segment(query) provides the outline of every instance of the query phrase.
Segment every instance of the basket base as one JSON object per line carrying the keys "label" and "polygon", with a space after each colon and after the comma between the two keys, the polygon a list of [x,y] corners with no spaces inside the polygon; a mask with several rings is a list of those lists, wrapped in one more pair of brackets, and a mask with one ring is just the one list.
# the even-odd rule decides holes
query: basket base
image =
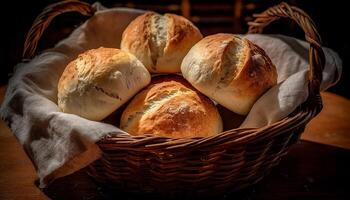
{"label": "basket base", "polygon": [[145,185],[138,185],[137,183],[127,182],[118,182],[114,181],[106,180],[102,177],[96,177],[96,170],[98,163],[94,163],[94,164],[87,168],[87,173],[92,179],[106,194],[110,194],[112,196],[118,196],[127,197],[131,199],[146,199],[150,198],[157,199],[161,198],[174,199],[200,199],[204,199],[213,198],[220,199],[232,195],[236,197],[242,194],[247,195],[248,191],[253,190],[254,185],[263,179],[267,175],[270,173],[270,169],[275,166],[279,164],[280,159],[278,159],[270,166],[268,170],[260,172],[249,178],[250,181],[244,180],[245,184],[237,185],[239,183],[238,179],[235,183],[230,184],[230,183],[216,186],[218,187],[196,188],[196,185],[187,184],[185,183],[178,187],[168,188],[162,188],[162,190]]}
{"label": "basket base", "polygon": [[[113,151],[113,153],[104,154],[101,159],[95,162],[88,167],[88,173],[101,187],[119,194],[138,197],[139,196],[159,197],[174,198],[178,197],[199,198],[216,197],[225,194],[239,191],[255,184],[268,174],[274,166],[278,165],[281,159],[287,152],[290,146],[297,142],[304,129],[304,125],[276,136],[272,140],[268,138],[245,147],[245,151],[237,150],[225,150],[225,154],[221,155],[220,160],[216,159],[212,160],[217,168],[205,168],[205,172],[198,171],[193,178],[184,178],[184,174],[178,174],[172,171],[165,173],[154,168],[148,162],[149,155],[144,155],[138,154],[137,160],[125,161],[125,155],[132,154],[130,150],[125,150]],[[160,171],[164,173],[159,175]],[[224,163],[225,165],[217,164]],[[216,171],[214,169],[221,169]]]}

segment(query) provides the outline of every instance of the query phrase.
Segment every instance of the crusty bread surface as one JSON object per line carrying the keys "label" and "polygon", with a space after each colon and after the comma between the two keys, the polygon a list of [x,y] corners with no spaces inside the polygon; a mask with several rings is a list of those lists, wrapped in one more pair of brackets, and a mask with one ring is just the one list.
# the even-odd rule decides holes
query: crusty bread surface
{"label": "crusty bread surface", "polygon": [[180,72],[181,61],[193,45],[202,39],[202,35],[198,29],[190,21],[183,17],[173,14],[167,14],[161,15],[154,12],[146,12],[146,13],[138,17],[130,23],[123,33],[121,44],[121,49],[134,54],[145,66],[151,73],[175,73]]}
{"label": "crusty bread surface", "polygon": [[120,128],[132,135],[136,135],[151,134],[157,136],[161,136],[175,138],[185,138],[204,137],[214,135],[222,132],[222,121],[217,109],[211,100],[200,93],[181,77],[173,75],[174,76],[165,76],[154,78],[149,86],[134,97],[129,105],[124,111],[121,118]]}
{"label": "crusty bread surface", "polygon": [[185,57],[180,68],[185,79],[189,81],[195,88],[221,105],[238,114],[246,115],[259,97],[277,82],[277,75],[276,68],[264,51],[259,47],[248,40],[240,38],[232,34],[224,34],[220,33],[206,37],[200,41],[193,47]]}
{"label": "crusty bread surface", "polygon": [[102,48],[89,50],[79,55],[78,58],[69,63],[62,74],[58,84],[58,107],[64,112],[78,115],[87,119],[99,121],[102,120],[127,101],[141,89],[150,83],[150,74],[140,61],[134,55],[118,49]]}

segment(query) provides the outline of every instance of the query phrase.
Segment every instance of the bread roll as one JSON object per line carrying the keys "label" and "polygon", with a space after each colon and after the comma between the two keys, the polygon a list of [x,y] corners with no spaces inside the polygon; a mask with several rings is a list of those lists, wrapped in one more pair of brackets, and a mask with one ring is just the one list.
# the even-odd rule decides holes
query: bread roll
{"label": "bread roll", "polygon": [[188,20],[185,18],[177,15],[171,14],[160,15],[153,12],[148,12],[140,16],[130,23],[123,33],[121,44],[121,49],[129,52],[135,55],[145,66],[150,72],[159,73],[173,73],[180,72],[180,68],[182,60],[192,46],[202,38],[200,31]]}
{"label": "bread roll", "polygon": [[230,34],[216,34],[204,38],[200,41],[191,49],[182,62],[181,69],[183,76],[197,89],[220,104],[232,111],[239,114],[244,115],[248,113],[255,102],[263,93],[277,83],[277,73],[275,67],[263,49],[249,41]]}
{"label": "bread roll", "polygon": [[214,135],[222,132],[222,121],[217,109],[211,100],[194,89],[186,80],[179,76],[173,76],[157,77],[147,88],[134,97],[123,113],[121,119],[120,128],[132,135],[152,134],[157,136],[161,136],[175,138],[183,138],[202,137]]}
{"label": "bread roll", "polygon": [[150,83],[150,74],[140,61],[134,56],[118,49],[108,48],[97,48],[86,52],[79,55],[78,58],[69,63],[65,69],[58,83],[58,105],[61,111],[78,115],[87,119],[99,121],[103,119],[110,114],[129,99],[141,89]]}

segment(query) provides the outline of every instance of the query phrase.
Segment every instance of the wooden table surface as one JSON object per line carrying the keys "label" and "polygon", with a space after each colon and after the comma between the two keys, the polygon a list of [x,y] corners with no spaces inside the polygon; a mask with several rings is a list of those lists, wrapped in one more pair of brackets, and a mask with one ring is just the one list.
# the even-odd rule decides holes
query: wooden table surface
{"label": "wooden table surface", "polygon": [[[310,122],[302,136],[301,141],[294,145],[278,166],[274,168],[270,174],[257,184],[242,191],[226,195],[221,198],[226,199],[344,199],[350,199],[349,191],[350,187],[350,100],[344,98],[331,93],[324,92],[322,95],[324,102],[324,108],[320,114]],[[94,183],[86,174],[83,170],[69,176],[60,179],[56,181],[43,191],[38,189],[35,184],[36,177],[35,170],[22,148],[4,122],[0,120],[0,200],[19,199],[33,200],[50,199],[117,199],[119,196],[111,191],[107,191]],[[5,89],[0,88],[0,101],[1,103]]]}

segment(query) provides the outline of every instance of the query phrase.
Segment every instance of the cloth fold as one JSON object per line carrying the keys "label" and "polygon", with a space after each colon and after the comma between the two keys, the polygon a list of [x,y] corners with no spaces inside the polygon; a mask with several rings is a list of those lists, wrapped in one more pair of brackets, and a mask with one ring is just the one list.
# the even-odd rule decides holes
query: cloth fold
{"label": "cloth fold", "polygon": [[[16,66],[14,76],[10,79],[4,101],[0,109],[2,119],[7,122],[9,126],[31,159],[36,168],[40,182],[40,187],[44,187],[55,179],[72,173],[90,164],[101,156],[101,152],[95,142],[107,135],[114,134],[127,134],[116,127],[105,123],[92,121],[70,114],[60,112],[57,106],[57,83],[66,65],[80,53],[89,49],[96,48],[101,46],[119,48],[122,32],[133,18],[145,12],[140,10],[120,8],[106,9],[99,4],[93,4],[98,11],[93,16],[79,27],[67,38],[58,43],[55,47],[42,53],[27,63],[22,63]],[[244,122],[240,127],[260,127],[275,122],[286,116],[290,113],[307,98],[307,69],[308,43],[293,38],[277,35],[266,36],[262,35],[246,35],[245,37],[256,43],[264,49],[278,68],[278,85],[272,88],[258,100]],[[341,72],[341,61],[335,52],[329,49],[325,48],[327,63],[323,75],[322,89],[326,89],[338,80]]]}
{"label": "cloth fold", "polygon": [[[241,36],[262,47],[275,65],[277,69],[278,78],[277,82],[278,84],[263,94],[253,106],[251,110],[240,127],[243,128],[259,128],[263,126],[271,124],[286,117],[308,98],[308,70],[309,66],[308,61],[308,57],[309,43],[294,38],[281,35],[270,35],[250,34]],[[336,83],[340,79],[342,68],[342,62],[338,55],[332,50],[328,48],[323,48],[325,55],[326,61],[323,73],[323,79],[321,85],[321,90],[325,90]]]}

